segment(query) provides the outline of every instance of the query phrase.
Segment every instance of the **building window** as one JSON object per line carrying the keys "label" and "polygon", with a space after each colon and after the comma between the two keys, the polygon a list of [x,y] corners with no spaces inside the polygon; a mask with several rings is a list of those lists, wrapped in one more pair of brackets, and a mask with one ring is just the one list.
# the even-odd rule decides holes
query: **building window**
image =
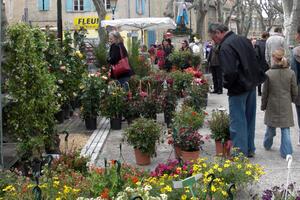
{"label": "building window", "polygon": [[111,10],[111,1],[109,0],[103,0],[103,2],[105,6],[106,10]]}
{"label": "building window", "polygon": [[49,0],[38,0],[38,7],[40,11],[48,11],[49,9],[49,4],[50,4]]}
{"label": "building window", "polygon": [[73,3],[74,9],[74,11],[84,11],[84,0],[74,0],[74,5]]}

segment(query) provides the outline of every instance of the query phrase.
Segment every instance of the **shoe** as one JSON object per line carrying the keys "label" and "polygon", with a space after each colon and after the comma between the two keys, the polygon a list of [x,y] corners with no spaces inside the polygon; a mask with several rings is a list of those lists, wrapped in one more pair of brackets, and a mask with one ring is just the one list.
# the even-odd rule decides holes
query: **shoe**
{"label": "shoe", "polygon": [[249,152],[247,157],[249,158],[253,158],[255,155],[255,153],[253,152]]}
{"label": "shoe", "polygon": [[223,94],[223,92],[222,91],[218,91],[217,94]]}
{"label": "shoe", "polygon": [[209,93],[214,93],[215,94],[219,92],[217,91],[213,91]]}

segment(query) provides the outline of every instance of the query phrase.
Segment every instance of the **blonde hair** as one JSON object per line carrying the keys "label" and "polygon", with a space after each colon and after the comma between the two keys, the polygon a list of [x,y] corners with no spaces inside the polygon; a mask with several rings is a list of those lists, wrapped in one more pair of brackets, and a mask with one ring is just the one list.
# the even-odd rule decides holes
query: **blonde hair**
{"label": "blonde hair", "polygon": [[281,65],[284,67],[288,67],[287,59],[284,57],[285,53],[284,49],[280,48],[281,49],[278,49],[272,52],[272,56],[274,63],[274,64]]}
{"label": "blonde hair", "polygon": [[119,32],[115,31],[113,31],[109,33],[109,36],[111,36],[115,38],[118,44],[119,43],[123,43],[123,39]]}

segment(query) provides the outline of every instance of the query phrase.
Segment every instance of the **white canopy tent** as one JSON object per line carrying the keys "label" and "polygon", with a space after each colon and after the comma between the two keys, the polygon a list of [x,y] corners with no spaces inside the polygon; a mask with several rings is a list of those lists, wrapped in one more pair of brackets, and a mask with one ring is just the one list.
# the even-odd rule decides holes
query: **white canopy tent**
{"label": "white canopy tent", "polygon": [[143,35],[143,31],[146,30],[167,29],[175,29],[176,27],[176,23],[170,18],[166,17],[162,18],[155,17],[151,17],[149,18],[131,18],[112,20],[102,20],[101,23],[101,27],[111,26],[114,27],[119,30],[135,31],[140,30],[142,34],[142,40],[144,40]]}

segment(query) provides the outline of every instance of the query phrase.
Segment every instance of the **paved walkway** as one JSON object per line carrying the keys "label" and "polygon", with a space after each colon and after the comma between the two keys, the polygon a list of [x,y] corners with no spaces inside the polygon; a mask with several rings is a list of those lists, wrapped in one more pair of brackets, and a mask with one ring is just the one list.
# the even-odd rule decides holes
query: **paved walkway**
{"label": "paved walkway", "polygon": [[[256,130],[256,134],[255,143],[257,148],[255,157],[251,158],[251,162],[260,164],[265,168],[266,174],[261,179],[255,190],[260,193],[264,189],[269,188],[275,185],[280,185],[286,183],[287,171],[287,164],[285,160],[281,158],[279,153],[280,139],[280,133],[277,129],[278,134],[275,138],[273,146],[271,151],[265,151],[262,145],[265,130],[265,126],[263,122],[264,112],[260,111],[260,102],[261,98],[257,96],[257,107]],[[122,131],[111,131],[107,139],[104,147],[99,157],[98,158],[97,165],[103,165],[103,158],[112,159],[120,159],[135,166],[135,159],[132,147],[122,143],[122,154],[120,157],[119,145],[122,141]],[[292,171],[292,181],[300,182],[300,148],[297,144],[297,132],[298,126],[291,128],[292,143],[294,148],[293,160],[292,167],[294,168]],[[162,142],[157,148],[157,157],[153,158],[151,165],[142,168],[153,170],[157,164],[161,162],[165,162],[169,158],[174,158],[174,155],[172,151],[172,147],[165,142]],[[218,95],[214,94],[209,94],[208,99],[208,105],[206,110],[208,113],[220,106],[222,106],[228,109],[227,94]],[[215,153],[215,146],[213,140],[204,144],[204,152],[201,152],[201,156],[212,158]],[[211,134],[206,124],[200,131],[203,135]],[[163,116],[161,113],[158,117],[158,122],[163,123]],[[296,114],[294,109],[294,118],[296,123]],[[127,127],[127,124],[123,122],[123,127]]]}

